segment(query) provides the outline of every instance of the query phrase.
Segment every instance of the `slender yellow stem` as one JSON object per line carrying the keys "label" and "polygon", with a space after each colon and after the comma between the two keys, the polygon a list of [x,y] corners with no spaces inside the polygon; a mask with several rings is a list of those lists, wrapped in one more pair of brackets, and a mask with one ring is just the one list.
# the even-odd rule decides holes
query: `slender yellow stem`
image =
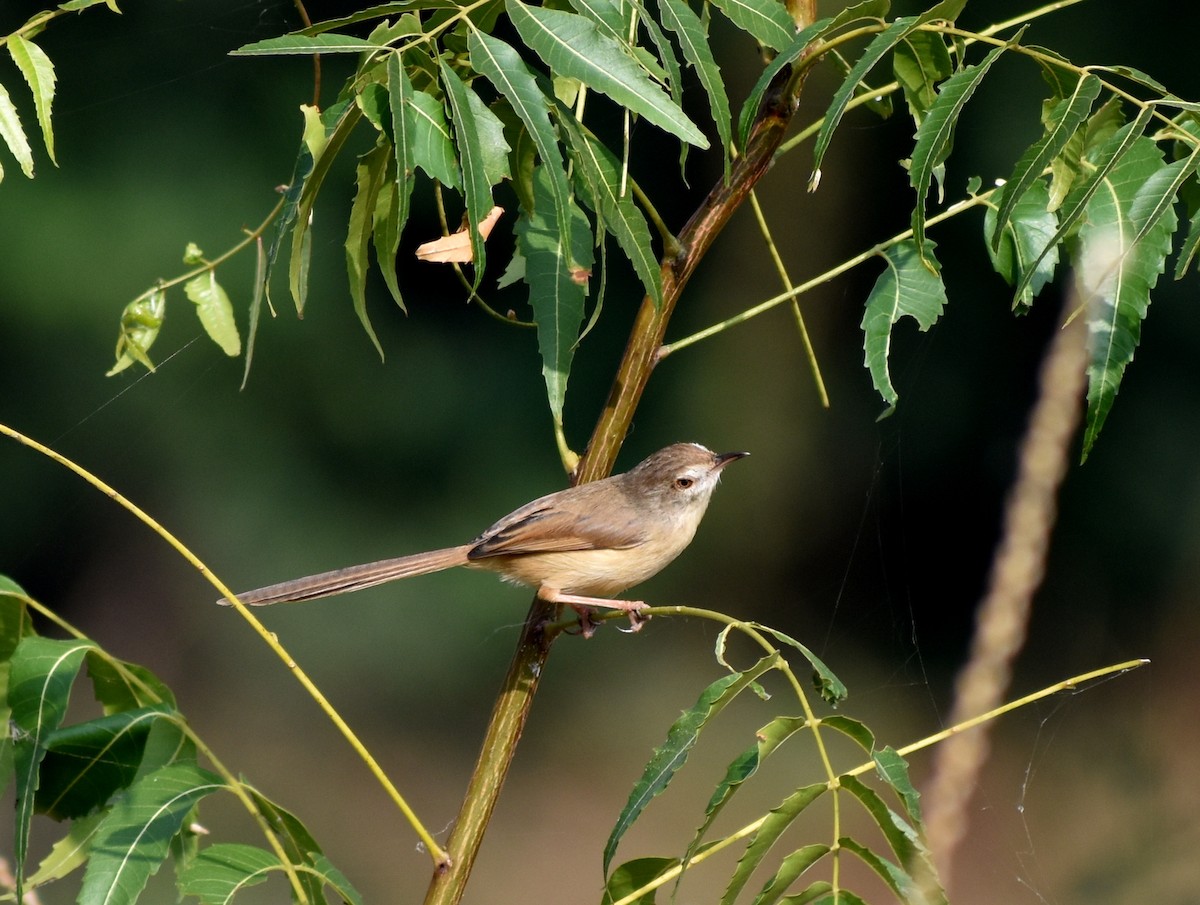
{"label": "slender yellow stem", "polygon": [[411,825],[438,868],[447,864],[449,859],[365,746],[312,680],[301,668],[272,633],[240,602],[232,591],[188,548],[152,517],[109,485],[73,461],[4,424],[0,424],[0,433],[46,456],[74,473],[134,515],[165,541],[215,587],[287,667],[363,761]]}
{"label": "slender yellow stem", "polygon": [[[791,300],[791,307],[816,386],[822,407],[827,409],[831,406],[828,393],[807,327],[797,300],[794,296]],[[749,199],[755,218],[768,250],[785,290],[789,292],[793,290],[794,286],[776,245],[755,190],[750,190]]]}
{"label": "slender yellow stem", "polygon": [[[661,345],[659,352],[659,359],[747,321],[829,281],[861,264],[900,242],[912,237],[914,231],[910,228],[888,239],[797,286],[790,290],[772,297],[727,319],[674,342]],[[966,198],[927,220],[926,226],[933,226],[963,212],[968,209],[988,202],[994,190]]]}

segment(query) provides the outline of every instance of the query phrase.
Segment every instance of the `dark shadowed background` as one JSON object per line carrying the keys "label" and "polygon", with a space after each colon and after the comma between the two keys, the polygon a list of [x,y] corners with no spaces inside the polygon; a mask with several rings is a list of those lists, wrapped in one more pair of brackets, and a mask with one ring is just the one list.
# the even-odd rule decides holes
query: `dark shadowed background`
{"label": "dark shadowed background", "polygon": [[[34,182],[0,149],[0,419],[81,463],[157,517],[235,589],[467,539],[515,505],[562,486],[533,333],[485,318],[438,266],[415,262],[411,247],[438,232],[425,181],[400,258],[407,317],[372,276],[368,306],[388,358],[380,363],[348,304],[342,247],[352,155],[333,173],[316,208],[311,296],[302,322],[278,279],[275,318],[263,321],[250,380],[205,337],[181,290],[172,291],[151,377],[136,368],[106,379],[122,306],[158,278],[179,274],[187,241],[216,256],[266,215],[290,175],[312,72],[305,58],[232,59],[230,49],[298,26],[290,3],[125,2],[122,17],[99,8],[55,22],[40,42],[58,66],[57,170],[38,147]],[[846,710],[896,747],[939,729],[982,591],[1043,344],[1058,315],[1060,287],[1049,289],[1028,318],[1016,319],[982,248],[982,210],[935,231],[951,304],[930,333],[899,325],[891,359],[901,405],[887,421],[862,364],[861,311],[879,266],[872,263],[802,299],[833,404],[821,410],[790,315],[784,307],[665,360],[655,373],[618,467],[677,439],[754,453],[729,471],[691,550],[640,592],[651,603],[689,603],[763,621],[806,641],[851,687]],[[1112,662],[1149,656],[1150,668],[1007,717],[975,803],[954,900],[975,903],[1197,903],[1200,826],[1196,653],[1200,525],[1196,279],[1162,280],[1115,409],[1089,462],[1069,472],[1049,566],[1012,696]],[[298,813],[369,902],[419,902],[430,867],[406,824],[296,683],[200,576],[130,515],[56,465],[9,441],[0,444],[0,569],[118,656],[146,664],[170,684],[200,734],[236,769]],[[635,637],[611,631],[558,643],[466,901],[477,903],[598,901],[602,844],[644,762],[674,719],[721,670],[711,659],[712,624],[657,619]],[[428,825],[445,838],[530,594],[464,571],[262,614],[358,731]],[[882,122],[861,111],[849,116],[832,144],[819,193],[805,193],[811,149],[793,151],[763,182],[761,197],[797,283],[906,227],[912,192],[897,161],[912,147],[906,115]],[[1191,36],[1175,4],[1094,0],[1041,20],[1025,37],[1082,62],[1136,65],[1185,97],[1200,97]],[[973,99],[948,168],[948,198],[976,174],[990,184],[1038,134],[1036,67],[1011,55]],[[778,708],[746,700],[703,737],[694,761],[625,841],[622,856],[681,854],[725,763]],[[677,339],[780,291],[748,209],[738,215],[690,285],[668,334]],[[627,271],[614,267],[600,324],[579,349],[567,399],[567,437],[583,448],[641,295]],[[635,132],[633,168],[677,227],[720,172],[712,158],[691,154],[687,188],[676,180],[678,150],[643,123]],[[723,824],[730,831],[818,773],[802,741],[768,787]],[[753,47],[726,40],[724,71],[736,109],[756,74]],[[245,255],[219,270],[244,329],[254,262]],[[212,802],[203,817],[224,838],[254,839],[233,805]],[[714,902],[730,863],[683,886],[680,901]],[[832,84],[828,75],[812,78],[797,122],[820,115]],[[972,3],[960,21],[977,27],[1018,10],[1014,3]],[[7,56],[0,71],[32,131],[31,104]],[[9,32],[40,4],[2,0],[0,34]],[[507,253],[511,218],[494,239],[496,274]],[[348,69],[326,60],[326,102]],[[519,289],[488,296],[525,315]],[[74,900],[67,882],[44,893],[44,902]],[[350,8],[312,2],[314,20]],[[39,823],[40,856],[55,829]]]}

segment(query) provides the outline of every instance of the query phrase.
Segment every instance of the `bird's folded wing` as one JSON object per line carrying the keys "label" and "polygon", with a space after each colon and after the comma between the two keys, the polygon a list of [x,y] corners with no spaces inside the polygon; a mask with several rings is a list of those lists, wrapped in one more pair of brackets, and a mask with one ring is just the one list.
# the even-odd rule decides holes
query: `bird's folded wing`
{"label": "bird's folded wing", "polygon": [[628,549],[645,542],[644,533],[638,527],[635,519],[612,518],[612,513],[600,519],[581,512],[559,507],[540,507],[519,510],[491,527],[471,546],[467,559],[475,560],[501,555],[509,555],[605,549]]}

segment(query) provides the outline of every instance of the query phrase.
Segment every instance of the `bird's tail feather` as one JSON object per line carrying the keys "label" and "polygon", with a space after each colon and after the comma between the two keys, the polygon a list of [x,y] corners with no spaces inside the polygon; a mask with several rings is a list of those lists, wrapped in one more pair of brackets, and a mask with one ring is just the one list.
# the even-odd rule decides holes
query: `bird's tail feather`
{"label": "bird's tail feather", "polygon": [[469,544],[348,567],[288,581],[246,592],[237,595],[243,604],[257,606],[286,602],[300,602],[359,590],[395,580],[439,571],[466,564]]}

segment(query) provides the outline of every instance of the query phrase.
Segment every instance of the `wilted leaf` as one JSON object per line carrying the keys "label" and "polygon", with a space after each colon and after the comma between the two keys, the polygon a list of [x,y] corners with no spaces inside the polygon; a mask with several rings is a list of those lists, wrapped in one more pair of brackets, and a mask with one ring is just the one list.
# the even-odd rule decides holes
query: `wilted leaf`
{"label": "wilted leaf", "polygon": [[[469,263],[473,260],[471,243],[466,225],[451,234],[422,244],[415,250],[418,259],[433,263]],[[505,209],[495,205],[479,225],[479,232],[482,239],[486,240]]]}

